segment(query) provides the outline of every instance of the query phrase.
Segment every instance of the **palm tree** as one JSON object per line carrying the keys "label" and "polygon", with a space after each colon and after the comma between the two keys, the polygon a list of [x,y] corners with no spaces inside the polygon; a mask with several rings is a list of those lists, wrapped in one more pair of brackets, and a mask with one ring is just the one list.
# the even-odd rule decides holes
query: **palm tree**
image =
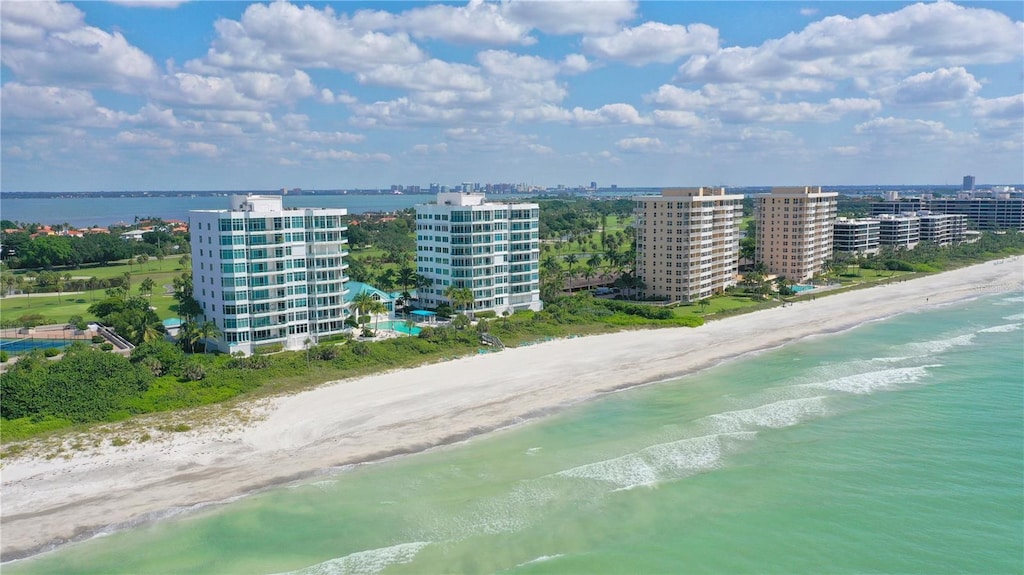
{"label": "palm tree", "polygon": [[402,297],[406,302],[406,306],[411,298],[409,287],[416,284],[416,273],[415,269],[407,265],[403,265],[398,271],[397,280],[402,289]]}
{"label": "palm tree", "polygon": [[449,285],[445,290],[444,295],[457,309],[461,308],[464,314],[467,307],[472,305],[475,300],[475,297],[471,289],[467,287],[460,287],[453,285]]}
{"label": "palm tree", "polygon": [[196,334],[198,338],[204,341],[204,355],[208,352],[209,340],[218,338],[221,334],[221,331],[215,322],[211,320],[207,320],[200,324],[196,329]]}
{"label": "palm tree", "polygon": [[151,300],[152,293],[155,286],[155,281],[151,277],[147,277],[139,284],[139,289],[140,295],[148,295],[150,300]]}
{"label": "palm tree", "polygon": [[5,274],[2,281],[4,288],[5,295],[10,295],[16,282],[15,277],[10,274]]}
{"label": "palm tree", "polygon": [[372,304],[368,311],[374,316],[374,332],[378,331],[380,315],[387,312],[387,306],[382,301],[372,298]]}
{"label": "palm tree", "polygon": [[180,325],[177,337],[179,342],[184,342],[188,344],[190,353],[194,353],[194,348],[195,344],[198,340],[198,336],[193,321],[186,321]]}
{"label": "palm tree", "polygon": [[132,274],[129,272],[124,272],[122,276],[123,281],[122,282],[122,286],[126,293],[130,291]]}
{"label": "palm tree", "polygon": [[596,271],[593,266],[587,265],[584,269],[582,274],[588,286],[590,285],[590,281],[596,276]]}
{"label": "palm tree", "polygon": [[356,309],[357,315],[357,325],[360,321],[361,317],[365,316],[377,302],[373,297],[371,293],[367,291],[362,291],[353,298],[351,304]]}
{"label": "palm tree", "polygon": [[568,265],[569,287],[570,294],[572,291],[572,283],[574,278],[573,269],[574,265],[578,263],[579,260],[577,255],[573,253],[566,256],[564,260]]}
{"label": "palm tree", "polygon": [[709,305],[710,303],[708,298],[702,298],[697,301],[698,306],[699,306],[702,313],[704,313],[706,309]]}

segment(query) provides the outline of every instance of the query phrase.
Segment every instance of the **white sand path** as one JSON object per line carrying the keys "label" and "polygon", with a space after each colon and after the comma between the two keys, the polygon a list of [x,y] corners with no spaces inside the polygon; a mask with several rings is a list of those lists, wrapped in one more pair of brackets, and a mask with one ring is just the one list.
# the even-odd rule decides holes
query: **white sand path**
{"label": "white sand path", "polygon": [[265,400],[253,407],[266,417],[243,427],[236,424],[168,435],[162,439],[116,447],[110,445],[66,459],[16,458],[5,460],[0,474],[2,543],[0,552],[6,561],[60,542],[88,536],[104,528],[148,520],[176,509],[219,501],[322,472],[339,465],[378,460],[389,455],[416,452],[545,414],[608,391],[682,375],[805,337],[847,329],[882,317],[987,294],[1024,290],[1024,257],[987,263],[928,277],[843,293],[709,323],[703,327],[635,331],[555,341],[326,385],[298,394]]}

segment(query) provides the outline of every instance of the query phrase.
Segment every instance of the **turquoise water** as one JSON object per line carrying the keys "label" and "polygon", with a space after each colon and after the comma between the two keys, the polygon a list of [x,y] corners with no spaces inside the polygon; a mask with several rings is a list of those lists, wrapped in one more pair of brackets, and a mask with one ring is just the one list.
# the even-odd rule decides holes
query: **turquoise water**
{"label": "turquoise water", "polygon": [[405,321],[395,320],[379,322],[379,329],[391,330],[406,334],[417,335],[421,332],[421,328],[416,326],[408,327]]}
{"label": "turquoise water", "polygon": [[783,573],[953,573],[1006,574],[1024,572],[1024,297],[1018,294],[985,299],[871,323],[845,333],[813,338],[688,377],[605,396],[554,416],[460,444],[377,464],[354,467],[318,481],[281,488],[227,504],[77,544],[37,558],[4,566],[4,573],[294,573],[306,574],[435,573]]}
{"label": "turquoise water", "polygon": [[800,285],[799,284],[791,286],[792,292],[799,293],[815,289],[815,286],[811,285]]}

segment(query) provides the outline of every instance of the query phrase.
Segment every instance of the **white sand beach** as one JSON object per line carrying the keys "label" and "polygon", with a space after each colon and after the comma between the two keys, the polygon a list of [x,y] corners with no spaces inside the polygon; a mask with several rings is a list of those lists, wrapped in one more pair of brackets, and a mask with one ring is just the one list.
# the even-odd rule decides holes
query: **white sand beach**
{"label": "white sand beach", "polygon": [[552,412],[607,391],[671,378],[810,336],[845,330],[869,321],[978,296],[1024,290],[1024,258],[1012,258],[917,279],[843,293],[709,323],[703,327],[636,331],[556,341],[325,385],[297,394],[262,401],[251,408],[262,416],[245,425],[230,421],[181,433],[155,433],[150,441],[115,447],[108,440],[99,448],[64,452],[69,458],[15,457],[2,461],[1,554],[5,562],[57,543],[89,536],[109,526],[122,526],[158,517],[169,511],[219,501],[322,472],[341,465],[378,460],[386,456],[421,451]]}

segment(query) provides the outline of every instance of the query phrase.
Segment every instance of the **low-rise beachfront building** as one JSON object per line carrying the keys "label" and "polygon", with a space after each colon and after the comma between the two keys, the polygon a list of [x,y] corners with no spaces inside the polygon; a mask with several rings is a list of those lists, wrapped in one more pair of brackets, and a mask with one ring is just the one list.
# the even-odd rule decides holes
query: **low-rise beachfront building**
{"label": "low-rise beachfront building", "polygon": [[736,283],[739,255],[739,224],[742,217],[743,195],[727,194],[724,188],[665,188],[660,195],[635,198],[634,209],[637,248],[636,259],[636,275],[643,283],[646,296],[665,298],[672,301],[695,301],[721,292]]}
{"label": "low-rise beachfront building", "polygon": [[964,215],[972,229],[987,231],[1008,230],[1024,231],[1024,198],[1012,198],[1007,194],[1002,194],[998,197],[978,197],[979,193],[963,192],[955,198],[948,197],[934,198],[926,202],[925,209],[934,214],[960,214]]}
{"label": "low-rise beachfront building", "polygon": [[251,354],[257,347],[281,344],[284,349],[300,349],[322,337],[343,332],[346,314],[346,227],[342,221],[348,210],[337,208],[284,208],[281,196],[231,195],[227,210],[198,210],[190,212],[194,296],[203,310],[203,319],[215,322],[222,334],[214,344],[223,352]]}
{"label": "low-rise beachfront building", "polygon": [[919,214],[920,220],[920,242],[931,242],[941,246],[960,244],[965,241],[967,230],[967,220],[964,214],[934,214],[923,212]]}
{"label": "low-rise beachfront building", "polygon": [[838,253],[857,254],[874,254],[879,251],[880,223],[878,219],[868,218],[860,218],[856,219],[840,217],[835,220],[834,229],[833,250]]}
{"label": "low-rise beachfront building", "polygon": [[540,246],[539,241],[539,205],[535,203],[508,203],[488,202],[484,193],[439,192],[435,203],[416,205],[417,272],[430,281],[430,285],[418,290],[419,304],[432,309],[444,303],[458,308],[446,295],[449,286],[472,290],[473,300],[466,311],[494,311],[499,314],[521,310],[541,310],[539,275]]}
{"label": "low-rise beachfront building", "polygon": [[838,192],[823,192],[820,186],[809,187],[774,187],[770,193],[755,196],[756,233],[756,262],[763,265],[767,273],[782,276],[796,282],[808,280],[821,271],[825,262],[833,257],[834,224],[836,217]]}
{"label": "low-rise beachfront building", "polygon": [[920,241],[920,218],[915,214],[911,213],[899,214],[901,215],[885,214],[879,216],[879,241],[882,246],[901,247],[912,250]]}
{"label": "low-rise beachfront building", "polygon": [[358,311],[355,307],[355,303],[360,294],[366,294],[375,301],[383,304],[383,310],[371,315],[380,316],[374,319],[390,320],[394,318],[395,310],[395,306],[397,298],[392,294],[365,283],[356,281],[347,281],[345,299],[348,304],[346,311],[346,317],[357,315]]}
{"label": "low-rise beachfront building", "polygon": [[1013,230],[1024,231],[1024,198],[1011,196],[1010,192],[1002,191],[979,190],[961,192],[954,197],[938,197],[927,195],[921,197],[909,198],[888,197],[883,201],[871,203],[871,214],[875,216],[886,214],[898,215],[904,213],[914,213],[926,211],[932,214],[963,214],[972,230]]}

